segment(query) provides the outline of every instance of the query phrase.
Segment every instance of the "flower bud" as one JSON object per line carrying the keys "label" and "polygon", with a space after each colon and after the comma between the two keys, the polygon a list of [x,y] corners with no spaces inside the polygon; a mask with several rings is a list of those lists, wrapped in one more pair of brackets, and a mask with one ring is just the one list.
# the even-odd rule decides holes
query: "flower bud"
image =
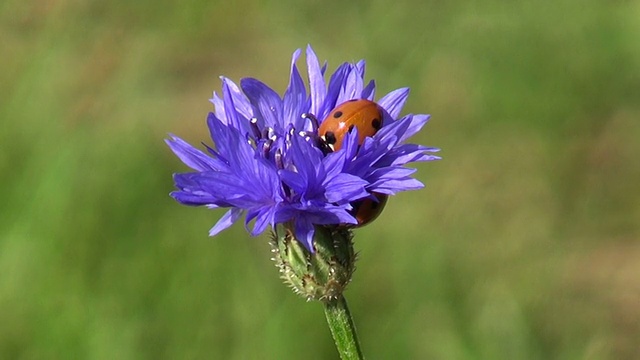
{"label": "flower bud", "polygon": [[353,248],[352,233],[343,227],[331,226],[316,226],[313,241],[314,254],[310,252],[301,242],[296,239],[290,224],[279,224],[276,228],[271,244],[272,250],[276,255],[274,259],[279,270],[282,278],[295,292],[310,301],[311,300],[330,301],[341,295],[350,281],[355,268],[356,255]]}

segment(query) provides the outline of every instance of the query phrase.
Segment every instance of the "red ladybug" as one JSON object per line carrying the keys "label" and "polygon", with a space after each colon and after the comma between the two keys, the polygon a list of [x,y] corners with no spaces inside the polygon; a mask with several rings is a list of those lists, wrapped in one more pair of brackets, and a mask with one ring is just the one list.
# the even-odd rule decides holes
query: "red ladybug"
{"label": "red ladybug", "polygon": [[362,200],[356,201],[352,203],[353,209],[350,213],[355,217],[358,222],[359,223],[353,227],[361,227],[368,224],[374,220],[379,216],[387,202],[388,196],[383,194],[373,192],[373,194],[376,198],[377,202],[374,200],[369,198]]}
{"label": "red ladybug", "polygon": [[[374,102],[364,99],[355,99],[343,103],[337,107],[324,119],[319,128],[318,133],[327,145],[337,152],[341,148],[344,137],[353,127],[357,127],[358,131],[358,144],[361,145],[366,137],[371,137],[381,128],[383,116],[382,108]],[[360,227],[365,225],[376,219],[382,211],[388,199],[387,195],[377,193],[373,193],[377,201],[369,198],[353,202],[352,204],[353,208],[350,212],[357,220],[358,224],[352,227]]]}
{"label": "red ladybug", "polygon": [[371,137],[381,128],[383,116],[382,110],[380,106],[374,102],[363,99],[358,99],[345,102],[337,107],[324,119],[319,128],[318,133],[331,148],[335,151],[340,150],[344,136],[349,130],[355,126],[358,130],[358,143],[361,144],[366,137]]}

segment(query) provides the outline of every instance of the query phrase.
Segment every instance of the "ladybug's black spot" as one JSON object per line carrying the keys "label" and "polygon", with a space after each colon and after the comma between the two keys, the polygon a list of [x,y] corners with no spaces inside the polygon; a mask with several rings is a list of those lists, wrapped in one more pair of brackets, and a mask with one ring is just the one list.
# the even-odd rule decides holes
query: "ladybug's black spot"
{"label": "ladybug's black spot", "polygon": [[333,118],[340,118],[343,114],[343,112],[342,111],[338,111],[333,114]]}
{"label": "ladybug's black spot", "polygon": [[356,125],[350,125],[348,129],[349,132],[351,132],[355,126]]}
{"label": "ladybug's black spot", "polygon": [[380,203],[373,201],[371,201],[371,209],[374,210],[378,208],[380,204]]}
{"label": "ladybug's black spot", "polygon": [[376,118],[374,118],[371,123],[371,125],[376,131],[380,129],[381,127],[381,123],[380,119]]}
{"label": "ladybug's black spot", "polygon": [[327,144],[331,145],[335,144],[337,140],[334,133],[330,131],[329,131],[325,133],[325,140]]}

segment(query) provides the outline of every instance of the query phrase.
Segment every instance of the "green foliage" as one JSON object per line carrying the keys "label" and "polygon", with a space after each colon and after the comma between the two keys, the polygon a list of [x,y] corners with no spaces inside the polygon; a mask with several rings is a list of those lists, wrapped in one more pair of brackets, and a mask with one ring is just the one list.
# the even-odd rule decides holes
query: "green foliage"
{"label": "green foliage", "polygon": [[206,234],[222,212],[180,206],[167,196],[172,187],[171,173],[186,170],[161,141],[170,131],[195,143],[209,140],[205,124],[211,91],[219,89],[218,75],[258,77],[282,91],[286,85],[291,51],[310,43],[333,70],[340,61],[367,58],[369,78],[376,78],[381,93],[400,86],[413,88],[406,112],[431,112],[433,119],[416,141],[443,148],[443,161],[419,166],[418,176],[428,188],[394,197],[378,221],[354,233],[360,260],[346,295],[368,358],[449,359],[638,359],[640,272],[640,164],[640,8],[637,3],[565,0],[536,2],[417,1],[295,2],[60,1],[48,2],[6,0],[0,6],[0,186],[4,190],[0,210],[0,359],[158,359],[162,358],[279,359],[324,359],[337,357],[320,305],[306,303],[283,286],[271,261],[267,236],[251,239],[239,225],[211,240]]}

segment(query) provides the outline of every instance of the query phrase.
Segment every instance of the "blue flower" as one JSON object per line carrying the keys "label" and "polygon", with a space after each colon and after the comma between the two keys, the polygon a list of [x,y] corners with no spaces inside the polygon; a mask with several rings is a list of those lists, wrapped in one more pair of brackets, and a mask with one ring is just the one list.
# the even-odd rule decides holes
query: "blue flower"
{"label": "blue flower", "polygon": [[[254,236],[279,223],[291,225],[297,238],[313,253],[314,226],[321,225],[356,224],[357,220],[350,212],[353,202],[369,197],[374,193],[392,195],[400,191],[414,190],[424,186],[410,175],[416,170],[404,167],[406,163],[440,159],[431,153],[439,149],[404,142],[427,123],[429,115],[399,115],[408,97],[409,88],[402,88],[391,92],[376,102],[384,109],[382,128],[373,136],[358,144],[357,128],[346,134],[341,150],[329,153],[319,146],[318,119],[324,119],[336,106],[353,99],[375,100],[375,81],[364,84],[365,62],[343,63],[325,83],[326,64],[321,67],[310,45],[306,51],[309,92],[296,66],[301,50],[294,52],[291,64],[289,85],[282,97],[264,83],[252,78],[241,79],[240,86],[222,76],[222,94],[213,93],[214,112],[208,115],[207,122],[215,148],[207,146],[205,153],[173,135],[166,141],[171,149],[194,172],[173,174],[177,190],[170,195],[184,205],[231,208],[209,232],[212,236],[229,227],[244,215],[246,229]],[[255,220],[250,230],[249,223]]]}

